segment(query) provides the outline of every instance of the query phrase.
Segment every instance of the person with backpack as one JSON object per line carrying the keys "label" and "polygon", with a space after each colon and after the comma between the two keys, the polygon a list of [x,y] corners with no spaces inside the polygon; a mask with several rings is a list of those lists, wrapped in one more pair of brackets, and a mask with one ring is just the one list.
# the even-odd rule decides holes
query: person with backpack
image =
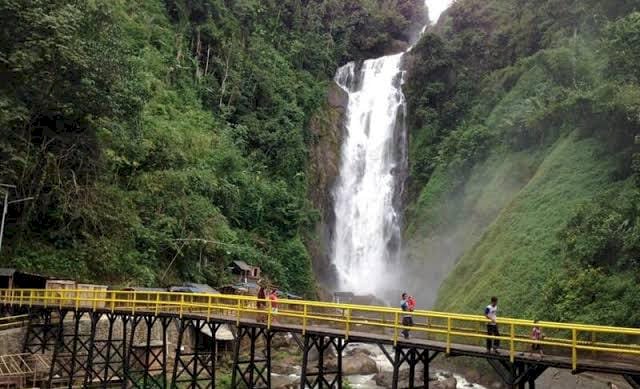
{"label": "person with backpack", "polygon": [[[487,324],[487,335],[492,336],[498,337],[500,336],[497,324],[497,304],[498,300],[495,296],[491,298],[491,302],[485,309],[484,313],[487,320],[490,320]],[[488,337],[486,340],[486,344],[487,352],[491,352],[493,344],[493,351],[497,354],[499,353],[498,349],[500,345],[500,340]]]}
{"label": "person with backpack", "polygon": [[[412,315],[408,312],[412,312],[415,307],[415,299],[411,298],[406,292],[401,294],[402,299],[400,303],[400,306],[403,312],[405,312],[402,319],[402,326],[406,327],[414,326],[413,325]],[[409,339],[409,330],[405,328],[401,331],[405,339]],[[414,306],[410,307],[409,299],[413,299],[413,305]]]}

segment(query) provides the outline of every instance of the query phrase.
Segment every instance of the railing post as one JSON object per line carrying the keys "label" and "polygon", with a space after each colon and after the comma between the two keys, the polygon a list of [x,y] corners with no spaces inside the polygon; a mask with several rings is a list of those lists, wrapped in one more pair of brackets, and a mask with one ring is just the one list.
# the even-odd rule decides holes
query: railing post
{"label": "railing post", "polygon": [[111,291],[111,313],[113,313],[115,309],[116,293],[115,291]]}
{"label": "railing post", "polygon": [[75,306],[75,310],[78,311],[80,303],[79,292],[77,289],[75,292],[74,290]]}
{"label": "railing post", "polygon": [[395,312],[394,321],[394,339],[393,337],[394,346],[396,346],[398,341],[398,335],[399,317],[399,313],[397,312]]}
{"label": "railing post", "polygon": [[240,315],[241,305],[241,301],[238,297],[237,303],[236,318],[236,326],[238,327],[240,323]]}
{"label": "railing post", "polygon": [[135,314],[135,309],[137,293],[136,291],[133,291],[132,296],[132,305],[131,312],[132,310],[132,315]]}
{"label": "railing post", "polygon": [[349,339],[350,323],[351,313],[351,309],[347,308],[346,310],[347,314],[346,321],[346,327],[345,340],[347,340]]}
{"label": "railing post", "polygon": [[181,294],[180,297],[181,297],[180,299],[179,316],[181,318],[183,317],[183,313],[184,299],[184,294]]}
{"label": "railing post", "polygon": [[156,292],[156,298],[155,311],[155,315],[157,316],[159,312],[160,298],[160,293],[158,292]]}
{"label": "railing post", "polygon": [[306,333],[307,319],[308,312],[308,308],[307,304],[304,304],[303,307],[303,322],[302,335],[305,335]]}
{"label": "railing post", "polygon": [[33,303],[33,294],[34,294],[32,290],[30,290],[29,293],[29,307],[32,307]]}
{"label": "railing post", "polygon": [[[92,303],[92,308],[93,312],[95,312],[97,307],[98,294],[96,290],[93,290],[92,292],[93,296]],[[106,295],[105,293],[105,297],[106,299]]]}
{"label": "railing post", "polygon": [[272,302],[270,298],[267,304],[268,311],[267,316],[267,328],[269,329],[271,328],[272,316]]}
{"label": "railing post", "polygon": [[449,355],[450,354],[451,346],[451,317],[447,317],[447,335],[446,350],[446,354]]}
{"label": "railing post", "polygon": [[209,321],[211,316],[212,297],[211,295],[210,295],[208,296],[207,313],[207,321]]}
{"label": "railing post", "polygon": [[514,342],[515,338],[515,326],[512,322],[510,325],[510,361],[513,363],[515,359],[515,346]]}
{"label": "railing post", "polygon": [[572,331],[572,370],[575,372],[577,369],[577,329],[573,328]]}

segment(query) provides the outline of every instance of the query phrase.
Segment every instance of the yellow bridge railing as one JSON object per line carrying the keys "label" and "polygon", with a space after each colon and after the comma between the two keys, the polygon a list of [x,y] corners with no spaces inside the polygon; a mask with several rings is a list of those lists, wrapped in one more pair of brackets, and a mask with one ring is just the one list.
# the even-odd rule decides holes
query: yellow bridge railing
{"label": "yellow bridge railing", "polygon": [[[529,352],[531,344],[537,343],[546,348],[548,354],[570,358],[572,370],[577,370],[581,363],[613,359],[634,364],[640,363],[640,329],[593,325],[550,322],[540,322],[535,324],[530,320],[500,318],[497,323],[503,336],[491,336],[486,333],[487,320],[483,316],[418,310],[410,313],[404,312],[397,308],[296,300],[278,300],[277,306],[270,301],[249,296],[146,291],[39,289],[0,289],[0,302],[6,305],[65,309],[122,312],[129,314],[153,314],[196,315],[208,320],[223,320],[239,324],[243,322],[260,322],[269,327],[274,326],[297,329],[304,333],[309,330],[321,331],[326,330],[346,337],[365,335],[395,343],[401,342],[402,330],[411,330],[411,338],[435,342],[442,345],[447,353],[463,346],[480,346],[488,339],[500,339],[512,362],[520,352]],[[530,335],[533,325],[538,325],[546,335],[543,340],[531,340]],[[406,314],[413,317],[413,325],[409,327],[403,326],[402,319]]]}

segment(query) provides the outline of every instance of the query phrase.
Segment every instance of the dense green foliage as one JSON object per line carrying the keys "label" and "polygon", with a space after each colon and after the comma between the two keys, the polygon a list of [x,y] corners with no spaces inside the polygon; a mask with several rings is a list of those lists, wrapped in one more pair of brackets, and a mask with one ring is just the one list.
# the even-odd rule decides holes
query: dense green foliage
{"label": "dense green foliage", "polygon": [[134,1],[8,0],[0,3],[0,174],[0,182],[17,186],[10,199],[33,198],[10,206],[2,257],[3,263],[29,270],[86,280],[123,284],[166,284],[186,278],[218,285],[227,281],[228,262],[237,258],[259,265],[279,286],[303,293],[313,292],[313,279],[305,240],[310,239],[316,212],[307,199],[307,122],[323,101],[327,83],[340,62],[380,53],[397,40],[406,40],[408,31],[422,19],[419,0],[281,1],[245,0],[156,0]]}
{"label": "dense green foliage", "polygon": [[440,289],[437,307],[478,313],[491,294],[500,295],[504,314],[562,320],[576,320],[637,326],[640,267],[637,261],[637,210],[640,203],[634,141],[639,122],[638,43],[640,27],[637,1],[582,1],[578,2],[497,0],[487,1],[457,1],[443,22],[418,43],[409,62],[411,70],[406,89],[409,105],[411,180],[408,235],[410,256],[416,260],[431,249],[427,243],[439,236],[453,237],[450,274]]}

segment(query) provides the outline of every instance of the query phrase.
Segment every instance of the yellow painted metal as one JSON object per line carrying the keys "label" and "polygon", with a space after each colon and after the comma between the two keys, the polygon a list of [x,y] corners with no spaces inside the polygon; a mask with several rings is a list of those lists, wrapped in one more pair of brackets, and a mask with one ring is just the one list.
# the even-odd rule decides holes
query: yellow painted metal
{"label": "yellow painted metal", "polygon": [[575,329],[572,329],[572,370],[575,371],[577,370],[577,329],[573,328]]}
{"label": "yellow painted metal", "polygon": [[303,319],[302,334],[305,335],[306,333],[307,322],[308,310],[308,306],[306,305],[304,305],[303,310]]}
{"label": "yellow painted metal", "polygon": [[446,346],[446,354],[448,355],[450,354],[451,346],[452,322],[450,321],[453,319],[449,317],[448,319],[447,317],[447,329],[446,333],[447,337]]}
{"label": "yellow painted metal", "polygon": [[349,336],[350,327],[351,315],[351,311],[350,309],[346,309],[346,316],[345,335],[345,340],[348,340]]}
{"label": "yellow painted metal", "polygon": [[[197,294],[169,292],[155,292],[104,290],[89,291],[85,290],[0,289],[0,303],[5,304],[99,310],[101,306],[112,312],[119,311],[131,312],[150,311],[156,314],[170,313],[182,316],[184,312],[199,313],[208,319],[219,319],[239,323],[243,318],[248,320],[258,315],[268,314],[268,327],[272,325],[275,316],[270,301],[263,307],[257,308],[257,298],[252,296],[213,294]],[[401,322],[402,311],[398,308],[297,300],[280,300],[277,316],[283,325],[299,326],[305,334],[311,324],[342,332],[345,338],[361,332],[385,338],[397,345],[400,330],[405,329]],[[640,357],[640,329],[568,323],[540,322],[539,326],[545,331],[545,339],[538,343],[542,345],[571,351],[571,364],[575,370],[580,362],[578,350],[612,354],[624,357]],[[487,319],[483,316],[419,310],[412,312],[415,324],[410,328],[417,338],[446,341],[446,350],[449,354],[452,348],[458,345],[478,346],[489,337],[483,329]],[[508,336],[494,337],[509,343],[510,359],[514,361],[518,344],[528,346],[533,342],[529,336],[534,321],[521,319],[503,318],[498,321],[498,326],[510,328]],[[580,332],[588,333],[592,339],[577,340]]]}
{"label": "yellow painted metal", "polygon": [[394,326],[393,324],[394,331],[394,335],[393,340],[394,346],[397,345],[398,338],[398,334],[399,316],[399,312],[397,312],[395,313],[394,322]]}
{"label": "yellow painted metal", "polygon": [[515,360],[515,324],[511,322],[510,327],[510,361],[513,363]]}

